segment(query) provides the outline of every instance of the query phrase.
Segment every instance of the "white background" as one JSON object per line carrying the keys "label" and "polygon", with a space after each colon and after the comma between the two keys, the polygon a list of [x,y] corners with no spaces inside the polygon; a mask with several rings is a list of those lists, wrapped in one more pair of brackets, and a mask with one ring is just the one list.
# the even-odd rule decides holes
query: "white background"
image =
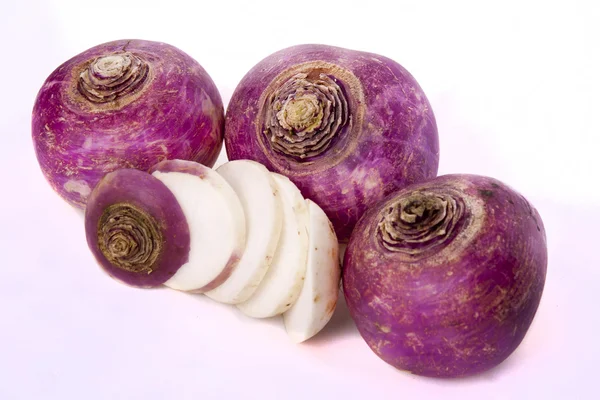
{"label": "white background", "polygon": [[[0,1],[0,169],[0,399],[367,399],[597,399],[600,317],[599,190],[600,78],[600,7],[598,1],[359,1],[191,1]],[[163,41],[179,47],[198,60],[213,77],[226,105],[238,81],[260,58],[289,45],[316,42],[375,52],[397,60],[417,78],[432,104],[437,119],[441,145],[440,173],[467,172],[495,176],[517,189],[534,203],[545,222],[549,249],[548,275],[543,299],[533,325],[519,349],[501,366],[480,376],[456,381],[417,377],[395,370],[377,358],[360,338],[342,301],[330,325],[316,338],[300,346],[289,342],[279,320],[250,320],[232,307],[219,305],[206,298],[163,290],[137,290],[118,284],[100,272],[86,246],[81,214],[69,207],[46,185],[36,161],[30,137],[31,108],[44,79],[63,61],[96,44],[125,37]]]}

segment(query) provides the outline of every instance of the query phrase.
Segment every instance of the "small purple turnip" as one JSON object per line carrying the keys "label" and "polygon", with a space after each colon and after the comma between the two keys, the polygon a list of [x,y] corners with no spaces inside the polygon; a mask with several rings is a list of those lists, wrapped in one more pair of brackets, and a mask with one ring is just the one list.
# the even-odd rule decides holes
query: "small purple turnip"
{"label": "small purple turnip", "polygon": [[260,162],[270,170],[286,176],[301,189],[303,195],[319,205],[333,223],[338,238],[343,242],[347,240],[356,222],[368,207],[395,190],[436,176],[439,159],[439,147],[436,123],[432,109],[423,91],[411,74],[396,62],[380,55],[323,45],[308,45],[293,46],[268,56],[249,71],[236,88],[227,109],[225,127],[225,146],[230,160],[249,159]]}
{"label": "small purple turnip", "polygon": [[214,165],[222,146],[224,113],[221,97],[207,72],[190,56],[178,49],[165,43],[138,40],[120,40],[95,46],[71,58],[51,73],[38,93],[32,113],[32,136],[38,161],[44,175],[54,190],[73,206],[84,209],[91,190],[105,174],[121,168],[133,168],[146,171],[158,162],[168,159],[194,160],[210,167]]}
{"label": "small purple turnip", "polygon": [[467,376],[490,369],[505,360],[520,344],[529,328],[539,305],[546,277],[547,253],[545,230],[538,212],[524,197],[497,179],[473,175],[445,175],[424,183],[412,185],[390,195],[366,212],[356,226],[346,249],[343,272],[343,290],[352,317],[370,348],[382,359],[397,368],[421,375],[439,377]]}

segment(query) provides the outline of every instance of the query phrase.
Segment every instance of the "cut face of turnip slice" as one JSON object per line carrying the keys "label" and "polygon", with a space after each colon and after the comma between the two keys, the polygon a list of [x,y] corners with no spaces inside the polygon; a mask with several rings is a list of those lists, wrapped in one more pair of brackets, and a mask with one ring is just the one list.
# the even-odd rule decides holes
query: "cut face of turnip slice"
{"label": "cut face of turnip slice", "polygon": [[310,200],[306,200],[308,205],[309,223],[309,238],[308,255],[306,275],[303,287],[299,297],[290,309],[283,314],[284,325],[289,336],[296,343],[303,342],[318,333],[329,321],[335,309],[338,297],[341,272],[339,257],[339,248],[336,234],[330,221],[322,209],[315,203]]}
{"label": "cut face of turnip slice", "polygon": [[107,174],[96,186],[89,196],[85,213],[85,226],[87,243],[94,256],[102,268],[113,278],[131,286],[140,287],[155,287],[160,286],[174,275],[188,260],[190,249],[190,234],[186,218],[175,196],[161,181],[146,173],[135,169],[121,169]]}
{"label": "cut face of turnip slice", "polygon": [[216,170],[230,185],[236,193],[242,205],[246,218],[246,247],[238,265],[227,280],[219,286],[205,294],[212,299],[224,303],[237,304],[245,301],[255,292],[271,264],[279,240],[283,218],[283,207],[281,198],[271,173],[262,164],[248,160],[236,160],[222,165]]}
{"label": "cut face of turnip slice", "polygon": [[308,208],[300,191],[288,178],[273,172],[273,177],[283,201],[283,225],[278,245],[271,265],[259,286],[251,297],[246,301],[236,306],[248,316],[259,318],[271,317],[282,313],[289,309],[299,296],[305,276],[308,245],[308,234],[307,230],[308,218]]}
{"label": "cut face of turnip slice", "polygon": [[153,167],[152,174],[169,188],[178,201],[189,224],[190,236],[190,244],[189,261],[179,269],[175,275],[165,282],[166,286],[177,290],[203,292],[211,290],[223,283],[231,274],[242,255],[246,240],[245,216],[237,195],[228,183],[214,170],[195,162],[179,160],[169,160],[160,163]]}

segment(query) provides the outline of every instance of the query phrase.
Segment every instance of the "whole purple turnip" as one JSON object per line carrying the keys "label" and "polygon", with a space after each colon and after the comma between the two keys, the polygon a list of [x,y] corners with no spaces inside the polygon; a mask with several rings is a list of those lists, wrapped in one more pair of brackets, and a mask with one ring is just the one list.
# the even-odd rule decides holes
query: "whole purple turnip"
{"label": "whole purple turnip", "polygon": [[205,70],[187,54],[169,44],[140,40],[119,40],[95,46],[68,60],[51,73],[38,93],[32,113],[32,135],[36,153],[42,172],[55,191],[73,206],[84,209],[91,190],[105,174],[120,168],[147,170],[156,163],[166,159],[194,160],[210,167],[214,165],[222,146],[224,117],[222,100],[215,85]]}
{"label": "whole purple turnip", "polygon": [[396,189],[437,176],[439,145],[435,118],[427,98],[413,76],[399,64],[380,55],[323,45],[300,45],[279,51],[267,57],[250,70],[236,88],[227,109],[225,127],[225,144],[229,159],[250,159],[262,163],[270,170],[287,176],[300,188],[304,196],[313,200],[323,209],[334,225],[338,237],[342,242],[347,240],[356,222],[369,206]]}
{"label": "whole purple turnip", "polygon": [[525,198],[503,183],[491,178],[473,175],[445,175],[424,183],[412,185],[392,194],[365,213],[354,230],[345,253],[343,275],[343,290],[351,315],[363,337],[374,352],[385,361],[399,369],[426,376],[447,377],[467,376],[490,369],[506,359],[520,344],[532,322],[541,298],[546,276],[547,254],[545,230],[538,212]]}

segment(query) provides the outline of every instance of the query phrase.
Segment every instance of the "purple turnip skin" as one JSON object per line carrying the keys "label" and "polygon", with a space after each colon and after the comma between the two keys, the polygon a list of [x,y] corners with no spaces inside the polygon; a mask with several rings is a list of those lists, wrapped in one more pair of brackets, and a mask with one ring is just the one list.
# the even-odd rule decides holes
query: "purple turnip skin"
{"label": "purple turnip skin", "polygon": [[397,368],[420,375],[436,377],[456,377],[472,375],[492,368],[508,357],[521,342],[529,328],[539,305],[545,281],[547,262],[546,236],[542,221],[537,211],[523,196],[498,180],[477,175],[445,175],[424,183],[412,185],[392,194],[365,213],[356,226],[345,253],[343,275],[343,290],[352,317],[370,348],[382,359]]}
{"label": "purple turnip skin", "polygon": [[179,268],[187,262],[190,249],[190,237],[188,224],[181,208],[174,195],[160,180],[145,172],[135,169],[121,169],[109,173],[102,178],[89,197],[85,213],[85,227],[88,246],[99,264],[106,273],[117,280],[130,286],[148,288],[160,286],[175,274]]}
{"label": "purple turnip skin", "polygon": [[[207,72],[190,56],[178,49],[165,43],[138,40],[119,40],[95,46],[71,58],[51,73],[38,93],[32,113],[32,136],[38,161],[44,175],[54,190],[73,206],[84,209],[91,190],[106,173],[123,168],[133,168],[146,171],[153,165],[165,159],[181,159],[197,161],[210,167],[214,165],[222,146],[224,123],[224,110],[220,94]],[[92,77],[93,66],[97,67]]]}
{"label": "purple turnip skin", "polygon": [[[318,204],[325,212],[334,225],[339,241],[346,242],[356,222],[368,207],[395,190],[436,176],[439,160],[439,146],[436,122],[429,102],[415,79],[400,64],[380,55],[323,45],[308,44],[291,47],[275,53],[262,60],[247,73],[237,87],[228,106],[225,125],[225,145],[229,160],[248,159],[260,162],[270,170],[287,176],[299,187],[303,195]],[[294,138],[315,138],[315,143],[291,150],[288,142],[280,136],[290,132]],[[334,118],[330,120],[322,114],[327,100],[331,101]]]}

